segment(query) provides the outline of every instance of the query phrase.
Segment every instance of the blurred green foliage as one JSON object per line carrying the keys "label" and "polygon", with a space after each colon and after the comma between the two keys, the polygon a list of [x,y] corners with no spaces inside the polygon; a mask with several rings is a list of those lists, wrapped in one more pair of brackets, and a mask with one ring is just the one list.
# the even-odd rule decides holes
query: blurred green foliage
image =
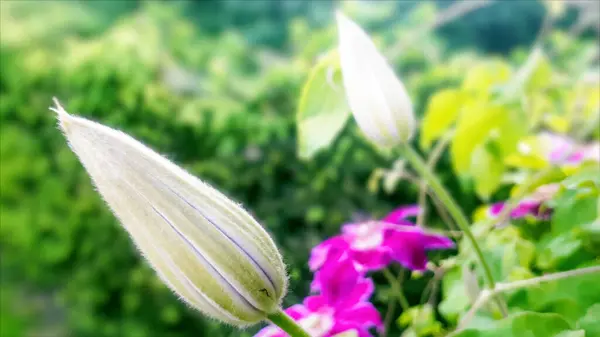
{"label": "blurred green foliage", "polygon": [[[324,238],[338,231],[339,225],[364,209],[378,217],[396,205],[416,201],[417,187],[399,178],[392,168],[374,180],[371,175],[389,165],[389,154],[374,152],[353,126],[339,122],[341,131],[328,150],[316,140],[310,161],[298,159],[295,115],[302,85],[320,56],[336,43],[330,1],[282,1],[271,7],[271,0],[256,0],[239,7],[234,1],[177,2],[173,4],[141,1],[22,2],[0,1],[1,28],[0,75],[0,269],[1,275],[0,336],[26,336],[43,330],[54,336],[247,336],[256,330],[241,332],[204,319],[180,303],[159,281],[142,259],[92,186],[90,180],[56,128],[54,116],[47,110],[53,96],[60,98],[70,112],[91,118],[129,133],[211,183],[252,210],[274,236],[289,266],[291,289],[284,305],[296,304],[307,293],[310,277],[306,265],[309,249]],[[487,51],[507,51],[517,44],[531,42],[538,30],[534,20],[506,32],[506,44],[488,46],[456,28],[478,36],[480,31],[468,22],[488,22],[478,17],[440,28],[444,41],[429,33],[420,35],[421,23],[435,19],[435,7],[426,5],[404,16],[415,3],[391,2],[373,6],[344,3],[349,14],[373,23],[373,27],[388,27],[376,41],[389,47],[391,60],[404,76],[419,114],[428,114],[448,98],[440,93],[468,90],[464,74],[475,63],[482,65],[471,70],[475,78],[508,66],[506,60],[491,60],[466,51],[450,58],[446,46],[461,47],[475,44]],[[481,201],[474,190],[454,175],[452,157],[445,155],[439,165],[440,174],[467,210],[473,210]],[[569,69],[582,63],[584,45],[563,35],[556,35],[558,64]],[[540,255],[536,263],[556,268],[572,257],[568,251],[565,256]],[[423,311],[437,332],[440,328],[428,306],[405,315],[404,321],[415,320]],[[424,282],[416,282],[408,292],[412,302],[419,298]],[[433,142],[444,131],[437,125],[422,142]],[[497,186],[485,186],[486,195],[506,193]],[[514,53],[511,65],[522,63],[525,53]],[[231,25],[242,32],[223,30]],[[285,51],[268,50],[264,45]],[[554,126],[565,122],[553,119]],[[440,219],[432,218],[433,227]]]}

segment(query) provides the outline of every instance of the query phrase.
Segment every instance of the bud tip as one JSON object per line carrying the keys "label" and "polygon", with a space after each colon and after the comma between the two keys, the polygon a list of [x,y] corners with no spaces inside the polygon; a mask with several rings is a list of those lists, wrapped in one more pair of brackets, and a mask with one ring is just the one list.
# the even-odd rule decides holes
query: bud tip
{"label": "bud tip", "polygon": [[49,107],[49,109],[57,114],[57,117],[62,128],[66,130],[66,126],[68,125],[68,120],[70,116],[63,107],[60,103],[58,99],[55,97],[53,97],[54,107]]}

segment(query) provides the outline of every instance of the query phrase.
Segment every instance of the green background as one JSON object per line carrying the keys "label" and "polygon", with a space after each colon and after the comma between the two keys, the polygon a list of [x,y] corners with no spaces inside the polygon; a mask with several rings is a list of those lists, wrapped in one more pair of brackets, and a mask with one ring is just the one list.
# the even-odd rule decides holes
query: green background
{"label": "green background", "polygon": [[[289,266],[291,286],[285,305],[297,303],[307,294],[311,276],[306,265],[309,249],[362,212],[379,217],[397,205],[416,201],[416,187],[403,182],[393,193],[367,193],[367,182],[374,168],[386,165],[386,158],[372,149],[352,125],[345,128],[334,146],[308,161],[297,159],[295,113],[302,85],[317,56],[334,44],[333,10],[338,4],[323,0],[301,1],[292,0],[214,1],[3,1],[0,61],[0,205],[1,336],[86,336],[249,336],[256,328],[241,332],[205,319],[185,307],[158,281],[94,190],[85,172],[66,144],[48,107],[53,96],[60,98],[67,110],[125,131],[243,203],[272,233]],[[539,29],[544,11],[542,4],[532,1],[500,1],[435,30],[435,43],[444,46],[444,53],[454,54],[474,50],[485,55],[505,55],[519,47],[531,45]],[[363,13],[368,30],[383,32],[420,21],[409,16],[415,2],[392,2]],[[471,190],[459,189],[446,157],[441,164],[444,180],[468,212],[482,203]],[[398,68],[408,71],[427,70],[428,62],[419,53],[392,60]],[[419,115],[426,97],[443,84],[425,78],[414,93]],[[424,282],[409,283],[408,297],[417,301]],[[441,9],[451,1],[437,1]],[[393,33],[383,37],[393,42]]]}

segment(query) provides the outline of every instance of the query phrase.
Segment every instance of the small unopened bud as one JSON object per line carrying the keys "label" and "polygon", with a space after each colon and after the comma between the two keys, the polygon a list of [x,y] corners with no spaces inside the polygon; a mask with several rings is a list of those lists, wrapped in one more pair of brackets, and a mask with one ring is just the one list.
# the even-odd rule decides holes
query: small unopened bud
{"label": "small unopened bud", "polygon": [[377,49],[370,37],[354,22],[341,13],[336,12],[339,40],[339,54],[344,86],[348,102],[354,117],[363,133],[373,142],[379,146],[386,147],[408,142],[413,136],[416,122],[411,101],[404,86],[400,81],[389,64]]}
{"label": "small unopened bud", "polygon": [[211,317],[234,325],[243,326],[264,320],[268,314],[278,310],[280,302],[286,291],[287,281],[284,264],[275,244],[263,228],[240,206],[219,192],[126,134],[108,127],[67,113],[56,100],[56,107],[51,109],[57,113],[60,126],[71,147],[91,177],[101,195],[127,231],[136,245],[163,281],[187,303]]}

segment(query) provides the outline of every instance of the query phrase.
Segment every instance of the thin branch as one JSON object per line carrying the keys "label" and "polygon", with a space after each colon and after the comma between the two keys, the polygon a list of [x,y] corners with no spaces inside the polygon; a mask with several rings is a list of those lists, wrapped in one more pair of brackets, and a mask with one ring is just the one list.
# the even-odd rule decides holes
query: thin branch
{"label": "thin branch", "polygon": [[542,283],[554,281],[572,277],[596,273],[600,273],[600,266],[582,268],[568,271],[549,274],[535,278],[507,283],[497,283],[494,289],[490,290],[489,289],[483,290],[478,298],[470,309],[461,320],[457,329],[459,331],[465,328],[475,315],[480,308],[487,303],[488,300],[494,296],[506,292],[538,285]]}
{"label": "thin branch", "polygon": [[398,57],[402,51],[405,45],[410,45],[414,42],[419,40],[422,36],[443,25],[471,12],[484,7],[492,3],[495,0],[464,0],[462,1],[456,2],[441,12],[437,14],[433,21],[425,24],[421,27],[417,29],[417,33],[408,41],[400,41],[390,48],[388,55],[392,60]]}
{"label": "thin branch", "polygon": [[[443,152],[449,143],[452,138],[453,132],[448,132],[439,140],[434,148],[431,153],[427,161],[427,165],[433,172]],[[421,227],[423,225],[426,213],[426,205],[427,183],[428,182],[424,179],[421,180],[418,202],[420,207],[422,211],[418,214],[417,219],[417,226]]]}

